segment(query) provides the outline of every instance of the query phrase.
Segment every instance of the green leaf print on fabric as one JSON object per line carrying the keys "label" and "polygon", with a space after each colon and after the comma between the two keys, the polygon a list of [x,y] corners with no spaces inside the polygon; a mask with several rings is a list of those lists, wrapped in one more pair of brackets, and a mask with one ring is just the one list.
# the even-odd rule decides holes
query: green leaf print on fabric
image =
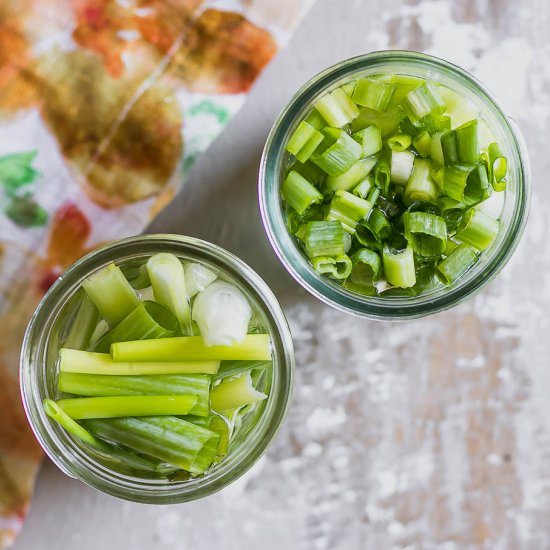
{"label": "green leaf print on fabric", "polygon": [[16,153],[0,157],[0,184],[5,190],[7,197],[14,197],[17,193],[19,189],[34,182],[39,172],[32,167],[32,163],[36,157],[37,151],[29,151],[31,152]]}
{"label": "green leaf print on fabric", "polygon": [[0,157],[0,188],[3,188],[7,203],[4,209],[5,215],[16,224],[24,228],[45,226],[48,219],[48,213],[33,199],[33,192],[36,178],[40,174],[32,165],[37,154],[36,150],[32,151],[11,154]]}
{"label": "green leaf print on fabric", "polygon": [[225,124],[228,120],[230,116],[228,110],[221,106],[209,100],[204,100],[192,106],[189,110],[190,115],[196,115],[207,114],[215,116],[220,124]]}
{"label": "green leaf print on fabric", "polygon": [[48,214],[40,205],[35,202],[30,193],[19,197],[13,197],[5,212],[6,216],[19,226],[24,227],[37,227],[44,226],[47,222],[48,218]]}

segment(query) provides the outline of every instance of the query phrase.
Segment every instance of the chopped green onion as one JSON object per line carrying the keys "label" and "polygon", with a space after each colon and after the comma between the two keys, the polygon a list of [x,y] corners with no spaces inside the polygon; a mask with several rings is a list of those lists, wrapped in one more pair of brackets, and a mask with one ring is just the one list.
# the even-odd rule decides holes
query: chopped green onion
{"label": "chopped green onion", "polygon": [[305,240],[306,249],[310,258],[317,256],[336,256],[344,253],[344,230],[340,221],[324,221],[320,222],[309,222],[308,229]]}
{"label": "chopped green onion", "polygon": [[370,191],[372,191],[375,187],[374,176],[372,172],[357,185],[353,188],[352,193],[356,196],[362,198],[366,198]]}
{"label": "chopped green onion", "polygon": [[314,108],[305,119],[308,124],[317,130],[321,130],[327,126],[327,124],[325,120],[319,112]]}
{"label": "chopped green onion", "polygon": [[447,229],[444,219],[438,216],[424,212],[416,211],[414,212],[406,212],[403,216],[405,236],[416,254],[426,257],[438,257],[445,251],[447,238]]}
{"label": "chopped green onion", "polygon": [[478,132],[478,120],[473,120],[459,127],[455,131],[459,162],[463,164],[475,164],[480,158],[480,154]]}
{"label": "chopped green onion", "polygon": [[216,281],[210,285],[203,291],[198,294],[193,304],[192,319],[197,323],[204,342],[209,346],[230,346],[234,343],[242,343],[247,334],[250,321],[252,317],[252,310],[245,295],[234,285],[224,281]]}
{"label": "chopped green onion", "polygon": [[403,194],[403,201],[405,205],[409,206],[414,202],[424,202],[435,203],[439,195],[439,191],[436,185],[431,178],[431,164],[429,160],[425,159],[417,158],[414,164],[413,171]]}
{"label": "chopped green onion", "polygon": [[191,333],[190,326],[190,307],[185,282],[184,268],[181,262],[174,254],[168,253],[157,253],[149,258],[146,264],[154,294],[155,300],[157,302],[172,312],[177,319],[181,330],[183,334],[187,334]]}
{"label": "chopped green onion", "polygon": [[394,86],[380,82],[363,78],[358,80],[357,80],[352,97],[353,101],[359,105],[378,111],[385,111],[395,90]]}
{"label": "chopped green onion", "polygon": [[77,350],[86,349],[90,344],[92,336],[99,321],[99,313],[96,307],[86,293],[81,293],[80,300],[74,318],[71,323],[69,332],[64,342],[64,347]]}
{"label": "chopped green onion", "polygon": [[126,279],[118,266],[112,262],[87,278],[82,285],[86,293],[97,308],[101,317],[110,325],[113,326],[120,322],[126,316],[138,305],[139,301],[133,289]]}
{"label": "chopped green onion", "polygon": [[220,415],[213,414],[210,418],[208,426],[208,429],[220,435],[220,439],[216,454],[216,459],[220,460],[225,457],[228,451],[231,434],[232,430],[227,419]]}
{"label": "chopped green onion", "polygon": [[341,90],[337,89],[330,93],[319,99],[315,105],[315,108],[318,112],[331,127],[339,128],[351,122],[358,114],[358,110],[347,94]]}
{"label": "chopped green onion", "polygon": [[476,209],[470,209],[463,218],[456,236],[457,239],[472,246],[481,251],[485,250],[493,242],[497,235],[500,227],[499,221]]}
{"label": "chopped green onion", "polygon": [[438,90],[441,98],[445,105],[445,112],[450,118],[452,122],[452,127],[455,128],[479,117],[479,111],[475,105],[467,99],[453,90],[445,86],[440,86]]}
{"label": "chopped green onion", "polygon": [[421,133],[414,137],[413,141],[413,145],[420,156],[425,157],[430,156],[431,150],[431,142],[432,142],[430,134],[426,131],[421,132]]}
{"label": "chopped green onion", "polygon": [[398,128],[404,115],[402,110],[398,106],[390,105],[386,111],[382,112],[367,108],[362,109],[359,116],[351,122],[351,128],[352,132],[355,133],[371,125],[377,126],[380,130],[382,137],[388,136],[395,132]]}
{"label": "chopped green onion", "polygon": [[400,252],[393,252],[387,245],[384,249],[383,254],[383,263],[385,275],[388,282],[395,287],[406,288],[412,287],[416,282],[413,248],[409,245],[406,249]]}
{"label": "chopped green onion", "polygon": [[397,74],[390,77],[389,82],[395,86],[395,91],[392,98],[391,103],[397,105],[401,105],[406,95],[410,92],[424,83],[424,79],[408,75]]}
{"label": "chopped green onion", "polygon": [[478,254],[474,248],[466,244],[463,244],[458,246],[443,260],[437,265],[436,272],[444,284],[450,285],[459,278],[477,262]]}
{"label": "chopped green onion", "polygon": [[413,153],[409,151],[402,151],[400,152],[392,151],[391,156],[391,169],[390,176],[392,182],[401,185],[405,185],[411,175],[415,161],[415,157]]}
{"label": "chopped green onion", "polygon": [[323,134],[305,121],[302,121],[298,126],[287,143],[286,150],[297,157],[300,162],[306,162],[313,152],[323,139]]}
{"label": "chopped green onion", "polygon": [[120,396],[61,399],[56,403],[67,415],[76,420],[102,418],[172,415],[184,415],[189,413],[197,401],[197,396],[187,395],[172,395],[150,396],[141,395],[139,396]]}
{"label": "chopped green onion", "polygon": [[134,290],[142,290],[149,287],[151,285],[146,266],[141,260],[136,260],[134,261],[124,262],[120,267],[122,272]]}
{"label": "chopped green onion", "polygon": [[283,199],[299,214],[303,214],[307,208],[313,204],[317,204],[321,202],[323,198],[322,194],[308,181],[296,171],[291,171],[284,180],[281,191]]}
{"label": "chopped green onion", "polygon": [[484,164],[480,163],[473,166],[456,165],[458,166],[445,167],[442,183],[442,192],[449,197],[457,201],[470,205],[475,204],[488,198],[491,192],[491,188],[487,176],[487,172]]}
{"label": "chopped green onion", "polygon": [[60,424],[69,434],[94,448],[102,451],[106,451],[109,449],[108,445],[95,437],[73,419],[54,401],[50,399],[44,399],[43,404],[44,410],[48,416]]}
{"label": "chopped green onion", "polygon": [[490,177],[491,183],[495,191],[499,192],[505,189],[506,185],[505,179],[507,171],[507,159],[502,153],[498,144],[495,142],[489,145],[488,150]]}
{"label": "chopped green onion", "polygon": [[[194,373],[215,374],[219,367],[219,360],[215,359],[195,360],[196,359],[184,360],[171,359],[159,361],[154,357],[150,360],[134,363],[126,361],[114,361],[109,354],[81,351],[62,348],[59,352],[59,372],[67,372],[87,374],[120,375],[143,375],[166,374],[189,374]],[[147,340],[152,343],[158,340]],[[167,341],[172,339],[163,339],[162,342]]]}
{"label": "chopped green onion", "polygon": [[187,361],[251,360],[271,360],[271,342],[268,334],[248,334],[242,342],[235,343],[230,346],[208,346],[200,336],[166,338],[162,339],[115,343],[111,347],[111,356],[115,362],[143,362],[156,361],[160,362]]}
{"label": "chopped green onion", "polygon": [[348,191],[355,187],[357,183],[365,179],[370,173],[376,164],[377,163],[377,159],[373,157],[369,157],[356,161],[345,173],[335,176],[328,176],[326,180],[326,187],[332,191],[343,190]]}
{"label": "chopped green onion", "polygon": [[396,134],[388,139],[388,145],[391,150],[397,152],[405,151],[410,147],[412,143],[412,139],[410,135],[404,134]]}
{"label": "chopped green onion", "polygon": [[443,113],[445,106],[439,95],[435,84],[429,81],[425,82],[408,93],[403,100],[403,107],[413,124],[430,115],[439,115]]}
{"label": "chopped green onion", "polygon": [[377,153],[383,148],[381,130],[375,125],[370,125],[363,129],[351,135],[362,147],[362,156],[368,157]]}
{"label": "chopped green onion", "polygon": [[191,298],[199,292],[204,290],[213,282],[217,279],[217,275],[213,272],[201,264],[193,262],[189,262],[184,267],[185,281],[187,294]]}
{"label": "chopped green onion", "polygon": [[348,279],[356,286],[368,287],[372,287],[374,283],[379,277],[381,269],[381,261],[379,255],[375,252],[366,248],[362,248],[353,255],[351,256],[352,266],[352,270]]}
{"label": "chopped green onion", "polygon": [[313,185],[319,185],[323,180],[326,176],[325,172],[310,160],[308,162],[304,163],[297,162],[292,166],[293,170],[297,172]]}
{"label": "chopped green onion", "polygon": [[458,149],[456,131],[452,130],[445,133],[441,136],[441,147],[443,155],[444,163],[446,167],[455,165],[459,163]]}
{"label": "chopped green onion", "polygon": [[130,417],[126,418],[98,419],[85,421],[85,427],[98,437],[123,445],[146,455],[155,457],[180,467],[194,474],[202,474],[211,463],[217,450],[220,436],[216,433],[181,419],[170,416],[152,416],[139,418]]}
{"label": "chopped green onion", "polygon": [[312,265],[315,271],[323,275],[327,275],[335,279],[345,279],[350,275],[352,268],[352,263],[349,257],[345,253],[334,257],[330,256],[317,256],[312,259]]}
{"label": "chopped green onion", "polygon": [[371,213],[368,219],[367,224],[375,238],[380,241],[384,241],[388,239],[391,235],[392,231],[392,227],[389,221],[383,212],[378,208],[374,208]]}
{"label": "chopped green onion", "polygon": [[246,372],[237,378],[223,381],[211,391],[210,398],[211,407],[213,411],[220,412],[245,406],[266,399],[267,395],[256,390],[253,385],[250,373]]}
{"label": "chopped green onion", "polygon": [[109,352],[111,343],[130,340],[137,340],[168,337],[174,334],[178,328],[178,322],[174,315],[167,309],[152,301],[143,301],[133,311],[115,326],[102,336],[93,346],[93,351],[100,352]]}
{"label": "chopped green onion", "polygon": [[327,220],[335,220],[340,221],[344,230],[353,234],[355,231],[355,225],[361,219],[366,217],[370,212],[373,205],[366,200],[358,197],[346,191],[336,191],[330,204],[330,209],[327,215]]}
{"label": "chopped green onion", "polygon": [[323,128],[324,138],[312,157],[312,161],[321,168],[328,174],[334,176],[342,174],[351,168],[356,161],[361,157],[362,151],[362,146],[341,129],[333,128]]}
{"label": "chopped green onion", "polygon": [[433,162],[441,166],[445,164],[442,146],[441,141],[443,134],[442,132],[437,132],[431,135],[431,140],[430,157]]}
{"label": "chopped green onion", "polygon": [[198,400],[189,412],[198,416],[205,416],[209,414],[210,376],[202,374],[126,376],[116,376],[60,372],[58,386],[60,391],[75,395],[91,397],[129,396],[134,395],[194,395]]}

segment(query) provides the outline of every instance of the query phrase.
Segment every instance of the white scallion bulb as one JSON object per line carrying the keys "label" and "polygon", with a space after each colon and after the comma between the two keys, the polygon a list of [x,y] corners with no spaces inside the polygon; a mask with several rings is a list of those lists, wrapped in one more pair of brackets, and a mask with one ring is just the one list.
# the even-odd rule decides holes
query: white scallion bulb
{"label": "white scallion bulb", "polygon": [[219,280],[212,283],[203,291],[198,293],[193,304],[192,318],[197,324],[205,343],[210,346],[216,345],[229,346],[234,343],[244,341],[252,315],[252,310],[244,294],[232,284]]}
{"label": "white scallion bulb", "polygon": [[199,292],[204,291],[210,284],[216,280],[217,276],[216,274],[207,268],[200,264],[191,262],[186,264],[184,268],[186,285],[186,290],[190,298],[193,297]]}

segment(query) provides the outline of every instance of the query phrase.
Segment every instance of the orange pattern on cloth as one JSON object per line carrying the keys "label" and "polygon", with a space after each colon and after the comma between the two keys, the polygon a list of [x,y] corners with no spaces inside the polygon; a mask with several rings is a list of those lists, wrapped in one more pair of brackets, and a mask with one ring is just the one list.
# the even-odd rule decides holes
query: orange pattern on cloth
{"label": "orange pattern on cloth", "polygon": [[290,33],[312,1],[242,0],[227,2],[238,11],[223,10],[224,0],[216,1],[216,10],[201,0],[0,0],[0,380],[0,549],[11,543],[20,529],[27,510],[41,454],[21,409],[17,376],[20,348],[26,324],[43,293],[69,265],[98,244],[140,232],[177,192],[196,157],[212,141],[244,101],[244,95]]}

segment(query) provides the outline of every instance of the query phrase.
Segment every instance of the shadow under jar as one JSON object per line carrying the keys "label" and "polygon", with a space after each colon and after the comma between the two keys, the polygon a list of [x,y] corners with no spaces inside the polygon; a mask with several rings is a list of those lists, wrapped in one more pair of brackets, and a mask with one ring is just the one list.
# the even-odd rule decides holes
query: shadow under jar
{"label": "shadow under jar", "polygon": [[[28,326],[22,349],[20,378],[23,402],[28,419],[37,439],[48,456],[64,473],[108,494],[127,500],[157,504],[177,503],[201,498],[225,487],[250,469],[265,451],[272,440],[285,416],[291,395],[294,361],[292,341],[286,320],[276,299],[265,283],[250,267],[225,250],[207,242],[192,238],[173,235],[145,235],[115,242],[94,251],[71,266],[54,284],[40,303]],[[258,404],[246,415],[238,433],[231,441],[226,457],[214,464],[201,476],[184,479],[159,473],[147,474],[112,462],[105,456],[71,436],[59,425],[46,415],[42,404],[44,399],[56,399],[61,395],[57,388],[58,370],[57,356],[72,322],[77,298],[84,280],[113,262],[123,270],[132,268],[160,252],[170,252],[181,260],[199,263],[239,289],[247,299],[252,309],[254,327],[270,335],[272,362],[261,379],[261,389],[269,396]]]}
{"label": "shadow under jar", "polygon": [[[423,54],[405,51],[381,51],[346,60],[325,70],[310,80],[299,90],[279,116],[268,137],[261,162],[259,178],[259,200],[264,226],[271,244],[282,263],[298,283],[316,297],[339,310],[366,318],[392,320],[418,318],[450,308],[468,299],[494,278],[508,261],[520,240],[527,218],[530,194],[529,183],[529,163],[524,141],[514,121],[505,115],[485,87],[467,72],[445,61]],[[506,189],[493,195],[500,195],[499,200],[491,205],[499,222],[498,233],[488,248],[481,253],[473,266],[450,284],[437,283],[422,292],[376,292],[371,296],[352,291],[313,269],[302,242],[288,231],[284,203],[281,196],[281,186],[295,160],[286,150],[289,140],[300,123],[311,113],[318,100],[340,87],[353,89],[353,82],[363,78],[386,78],[395,75],[420,78],[444,86],[468,101],[479,114],[479,119],[492,133],[507,161]],[[344,131],[351,135],[350,125],[343,125]]]}

